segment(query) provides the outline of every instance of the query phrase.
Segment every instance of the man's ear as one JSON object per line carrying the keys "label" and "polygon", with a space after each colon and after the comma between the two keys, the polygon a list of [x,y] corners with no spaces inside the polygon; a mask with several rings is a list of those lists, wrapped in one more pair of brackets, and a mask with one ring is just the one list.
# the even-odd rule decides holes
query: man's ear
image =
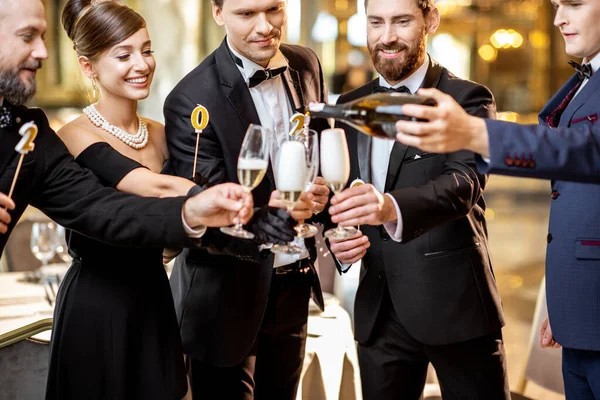
{"label": "man's ear", "polygon": [[440,13],[438,8],[436,7],[432,7],[429,12],[426,18],[426,20],[427,34],[432,35],[436,32],[439,27],[440,23]]}
{"label": "man's ear", "polygon": [[222,16],[222,9],[219,7],[213,2],[212,5],[212,11],[213,17],[216,22],[218,26],[224,26],[224,22]]}

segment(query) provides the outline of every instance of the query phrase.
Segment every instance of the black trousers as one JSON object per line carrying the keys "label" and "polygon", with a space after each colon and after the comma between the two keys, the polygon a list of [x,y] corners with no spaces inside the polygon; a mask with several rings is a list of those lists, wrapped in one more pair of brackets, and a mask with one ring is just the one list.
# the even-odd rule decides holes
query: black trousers
{"label": "black trousers", "polygon": [[358,354],[364,400],[417,400],[421,396],[425,383],[428,365],[430,361],[436,370],[444,400],[510,400],[510,394],[507,376],[505,355],[501,331],[465,342],[440,346],[430,346],[417,341],[406,331],[393,308],[389,295],[385,295],[375,332],[368,343],[358,345]]}
{"label": "black trousers", "polygon": [[285,275],[279,275],[274,273],[267,306],[260,330],[249,355],[237,365],[223,368],[206,364],[196,359],[187,357],[188,374],[194,400],[246,400],[261,399],[294,400],[298,388],[305,351],[307,331],[308,305],[313,277],[293,272]]}

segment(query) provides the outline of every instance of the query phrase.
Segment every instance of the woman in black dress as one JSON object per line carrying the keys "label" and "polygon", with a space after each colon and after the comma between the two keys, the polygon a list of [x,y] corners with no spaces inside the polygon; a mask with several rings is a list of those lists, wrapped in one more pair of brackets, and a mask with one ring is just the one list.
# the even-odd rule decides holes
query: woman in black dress
{"label": "woman in black dress", "polygon": [[[135,248],[136,242],[127,248],[109,246],[71,231],[69,238],[69,248],[74,261],[62,284],[56,306],[46,400],[136,399],[179,400],[187,393],[187,384],[180,338],[169,284],[162,262],[162,249]],[[94,90],[100,93],[97,103],[85,108],[84,114],[61,129],[59,134],[79,163],[90,169],[108,186],[139,195],[160,197],[186,195],[195,184],[185,179],[158,174],[168,157],[163,127],[160,123],[137,116],[137,101],[148,97],[155,66],[150,42],[143,18],[129,7],[110,1],[68,0],[63,11],[62,20],[66,32],[73,41],[83,73],[92,79]]]}

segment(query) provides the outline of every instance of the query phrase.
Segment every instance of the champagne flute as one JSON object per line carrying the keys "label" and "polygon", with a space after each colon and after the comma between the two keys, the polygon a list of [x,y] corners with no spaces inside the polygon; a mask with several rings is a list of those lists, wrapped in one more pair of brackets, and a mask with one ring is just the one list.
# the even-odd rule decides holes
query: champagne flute
{"label": "champagne flute", "polygon": [[56,243],[55,235],[56,225],[51,221],[41,221],[32,223],[30,239],[30,248],[35,257],[42,262],[42,268],[46,266],[55,253]]}
{"label": "champagne flute", "polygon": [[[260,184],[266,173],[268,167],[269,147],[269,139],[272,132],[268,129],[258,125],[250,124],[246,132],[238,158],[237,173],[239,182],[247,193],[249,193]],[[256,235],[243,229],[242,223],[239,223],[232,227],[223,227],[219,230],[229,235],[240,238],[249,239],[253,239]]]}
{"label": "champagne flute", "polygon": [[[306,187],[307,172],[306,151],[304,144],[286,135],[282,137],[280,142],[276,139],[271,142],[271,154],[277,189],[288,213],[292,212],[296,204],[299,200]],[[270,250],[275,253],[294,254],[301,254],[305,249],[294,242],[285,245],[281,245],[275,244]]]}
{"label": "champagne flute", "polygon": [[[305,129],[296,139],[304,144],[306,151],[307,173],[307,183],[305,189],[306,191],[310,191],[318,175],[319,169],[319,141],[317,131],[310,129]],[[299,237],[306,238],[313,237],[318,233],[318,229],[314,225],[308,224],[303,222],[295,227],[295,229]]]}
{"label": "champagne flute", "polygon": [[[350,165],[348,148],[344,129],[336,128],[334,129],[327,129],[321,132],[321,172],[323,177],[334,194],[339,194],[345,187],[349,178],[350,172]],[[357,236],[359,231],[353,227],[343,227],[338,224],[337,228],[330,229],[324,233],[325,237],[338,240],[349,239]]]}

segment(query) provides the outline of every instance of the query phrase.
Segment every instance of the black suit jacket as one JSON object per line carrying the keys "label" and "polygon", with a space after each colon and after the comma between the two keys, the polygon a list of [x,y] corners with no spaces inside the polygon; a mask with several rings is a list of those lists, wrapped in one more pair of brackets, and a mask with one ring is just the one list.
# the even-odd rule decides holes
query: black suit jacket
{"label": "black suit jacket", "polygon": [[[257,244],[252,241],[233,238],[210,229],[202,240],[207,250],[185,250],[177,259],[171,279],[171,284],[185,353],[212,365],[223,366],[235,365],[248,355],[261,323],[268,298],[273,270],[273,255],[267,251],[259,252]],[[164,110],[171,166],[178,176],[190,177],[193,169],[196,135],[189,120],[192,110],[199,104],[205,106],[211,115],[209,125],[201,134],[196,172],[213,184],[225,182],[237,182],[237,159],[247,127],[250,123],[261,124],[247,86],[224,40],[221,46],[185,77],[167,97]],[[323,102],[326,97],[326,89],[320,64],[314,52],[301,46],[281,45],[281,51],[288,60],[290,66],[282,76],[293,110],[302,111],[309,102]],[[267,204],[271,193],[275,188],[273,173],[270,166],[267,175],[253,193],[255,205],[259,207]],[[316,274],[312,289],[315,299],[321,299],[321,290]],[[312,260],[317,260],[313,241],[306,240]],[[324,121],[314,120],[310,126],[322,130]]]}
{"label": "black suit jacket", "polygon": [[[362,261],[362,274],[355,301],[355,337],[360,342],[368,341],[372,333],[386,285],[399,319],[414,338],[429,345],[441,345],[465,341],[499,330],[503,325],[503,315],[488,252],[486,223],[484,217],[485,204],[482,195],[487,178],[477,173],[475,155],[464,151],[447,154],[424,153],[417,149],[395,142],[391,153],[385,188],[396,200],[401,211],[403,223],[402,243],[392,241],[383,226],[361,226],[361,231],[369,237],[371,245]],[[434,87],[454,97],[470,114],[482,117],[493,117],[495,112],[493,96],[486,87],[456,77],[432,59],[422,87]],[[346,130],[351,162],[351,180],[358,178],[371,183],[371,138],[344,124]],[[372,93],[376,80],[340,97],[339,102],[345,103]]]}
{"label": "black suit jacket", "polygon": [[167,199],[141,198],[117,192],[113,189],[104,187],[91,172],[80,167],[74,160],[63,143],[52,130],[43,111],[24,107],[13,107],[13,117],[20,122],[10,127],[0,130],[0,192],[8,194],[16,169],[20,154],[14,150],[21,137],[17,131],[26,122],[33,121],[37,124],[39,131],[34,143],[36,148],[25,156],[12,199],[16,204],[16,209],[11,211],[12,221],[9,226],[9,232],[0,236],[0,252],[3,250],[9,235],[28,204],[32,204],[60,224],[92,238],[111,244],[117,245],[141,247],[152,247],[192,245],[182,227],[181,211],[185,197]]}

